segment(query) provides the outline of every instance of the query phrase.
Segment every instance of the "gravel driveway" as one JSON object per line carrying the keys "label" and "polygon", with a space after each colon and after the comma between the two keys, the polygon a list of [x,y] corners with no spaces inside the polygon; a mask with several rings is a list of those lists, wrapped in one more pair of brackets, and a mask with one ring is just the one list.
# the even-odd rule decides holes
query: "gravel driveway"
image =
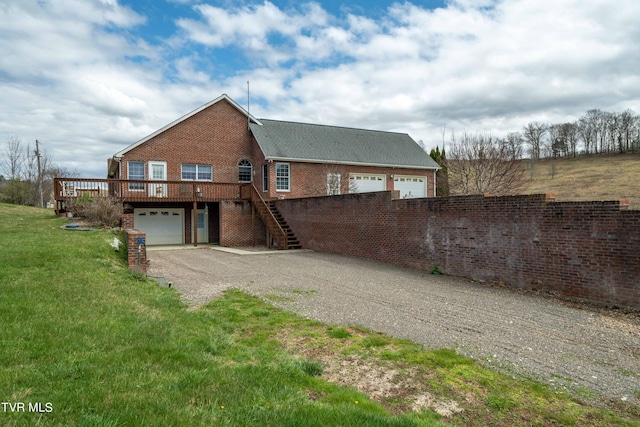
{"label": "gravel driveway", "polygon": [[182,250],[149,250],[148,257],[151,261],[149,275],[165,277],[195,307],[221,295],[225,289],[238,288],[259,296],[269,296],[272,303],[282,308],[316,320],[344,325],[360,325],[392,336],[409,339],[430,348],[452,348],[499,370],[532,377],[561,388],[584,388],[606,397],[640,403],[640,322],[637,316],[613,316],[603,312],[575,308],[531,294],[481,285],[456,278],[431,275],[427,272],[403,268],[364,259],[306,251],[249,251],[223,252],[224,248],[203,248]]}

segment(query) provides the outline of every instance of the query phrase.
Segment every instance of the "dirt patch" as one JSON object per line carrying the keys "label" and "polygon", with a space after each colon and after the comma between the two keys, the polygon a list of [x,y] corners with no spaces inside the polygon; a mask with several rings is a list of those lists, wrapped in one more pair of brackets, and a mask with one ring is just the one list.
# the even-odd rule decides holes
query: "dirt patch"
{"label": "dirt patch", "polygon": [[[307,345],[312,338],[296,336],[291,331],[283,330],[276,337],[285,347],[288,351],[318,362],[322,364],[324,369],[321,376],[328,381],[351,387],[366,395],[372,400],[385,406],[391,413],[398,414],[410,411],[419,412],[424,408],[429,409],[444,417],[450,417],[458,413],[463,412],[463,408],[455,401],[447,399],[441,399],[433,395],[429,389],[428,382],[430,375],[413,367],[381,360],[375,357],[364,357],[360,355],[343,355],[332,346],[316,347]],[[357,329],[349,332],[358,334]]]}

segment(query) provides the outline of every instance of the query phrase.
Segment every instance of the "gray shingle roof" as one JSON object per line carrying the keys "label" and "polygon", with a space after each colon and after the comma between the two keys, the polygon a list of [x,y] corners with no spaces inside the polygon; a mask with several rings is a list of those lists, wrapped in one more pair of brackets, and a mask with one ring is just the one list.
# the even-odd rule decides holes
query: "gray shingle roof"
{"label": "gray shingle roof", "polygon": [[434,169],[440,168],[436,163],[408,134],[331,126],[260,119],[261,124],[251,123],[250,127],[261,149],[268,160],[280,160],[339,163]]}

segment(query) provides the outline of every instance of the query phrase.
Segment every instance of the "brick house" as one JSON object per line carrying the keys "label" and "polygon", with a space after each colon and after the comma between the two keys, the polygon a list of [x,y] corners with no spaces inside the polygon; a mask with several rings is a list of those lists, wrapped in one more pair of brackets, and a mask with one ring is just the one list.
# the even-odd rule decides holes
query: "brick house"
{"label": "brick house", "polygon": [[271,200],[375,191],[392,190],[401,198],[434,196],[437,165],[407,134],[261,119],[257,119],[226,95],[222,95],[120,151],[108,160],[108,180],[85,180],[57,179],[58,207],[64,207],[64,201],[87,191],[115,195],[125,203],[124,224],[147,233],[147,244],[181,244],[218,243],[223,246],[242,246],[254,244],[274,244],[281,248],[297,247],[295,235],[283,222]]}

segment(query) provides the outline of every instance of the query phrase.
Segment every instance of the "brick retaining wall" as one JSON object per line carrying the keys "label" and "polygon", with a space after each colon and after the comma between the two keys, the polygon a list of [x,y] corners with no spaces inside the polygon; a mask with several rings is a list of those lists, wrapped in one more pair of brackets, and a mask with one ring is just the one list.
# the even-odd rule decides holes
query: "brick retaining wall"
{"label": "brick retaining wall", "polygon": [[550,291],[564,296],[583,299],[611,306],[624,306],[640,309],[640,211],[630,210],[622,202],[557,202],[545,195],[494,197],[478,196],[392,200],[389,191],[331,197],[279,200],[278,208],[305,248],[364,257],[428,271],[437,266],[443,273],[482,281],[501,282],[518,288]]}

